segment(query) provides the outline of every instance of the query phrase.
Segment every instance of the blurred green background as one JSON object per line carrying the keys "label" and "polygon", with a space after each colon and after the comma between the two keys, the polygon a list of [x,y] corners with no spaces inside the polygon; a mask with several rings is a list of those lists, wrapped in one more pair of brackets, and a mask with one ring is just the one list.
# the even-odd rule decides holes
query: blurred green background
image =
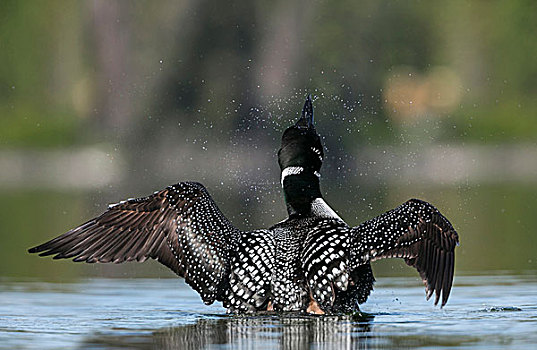
{"label": "blurred green background", "polygon": [[[191,180],[203,182],[226,215],[241,229],[266,227],[285,218],[276,154],[281,133],[297,116],[307,92],[314,95],[317,130],[323,136],[326,154],[321,185],[328,202],[353,226],[415,196],[432,202],[453,222],[461,237],[456,266],[458,273],[522,272],[537,271],[537,26],[537,4],[533,1],[260,1],[255,2],[161,1],[53,1],[43,2],[3,0],[0,9],[0,277],[64,280],[84,276],[173,276],[157,263],[112,266],[76,264],[31,256],[25,250],[65,231],[102,212],[108,203],[146,194],[178,181]],[[377,275],[414,274],[399,262],[390,260],[374,264]]]}

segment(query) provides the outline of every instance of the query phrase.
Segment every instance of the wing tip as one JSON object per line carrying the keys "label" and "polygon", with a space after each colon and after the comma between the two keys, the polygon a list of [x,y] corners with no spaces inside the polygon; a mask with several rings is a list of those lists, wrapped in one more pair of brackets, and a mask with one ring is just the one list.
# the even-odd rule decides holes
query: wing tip
{"label": "wing tip", "polygon": [[47,254],[50,250],[50,248],[46,246],[45,247],[46,243],[41,245],[29,248],[27,250],[28,253],[33,254],[39,253],[39,256],[44,256],[49,255],[51,254]]}
{"label": "wing tip", "polygon": [[435,296],[434,301],[434,306],[438,306],[438,305],[441,300],[440,307],[441,309],[447,304],[451,292],[452,284],[452,277],[451,279],[444,281],[442,286],[436,289],[436,286],[428,287],[426,281],[426,301],[429,301],[433,295]]}

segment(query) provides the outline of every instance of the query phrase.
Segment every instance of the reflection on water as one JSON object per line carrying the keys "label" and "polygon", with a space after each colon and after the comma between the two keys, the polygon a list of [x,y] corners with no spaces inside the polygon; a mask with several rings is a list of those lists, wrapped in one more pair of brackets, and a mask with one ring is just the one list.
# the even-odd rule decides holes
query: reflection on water
{"label": "reflection on water", "polygon": [[93,279],[61,284],[27,281],[0,280],[0,348],[56,349],[61,348],[92,349],[342,349],[415,348],[483,348],[534,349],[537,339],[537,277],[534,270],[522,275],[457,276],[450,301],[443,310],[425,301],[423,286],[417,278],[379,278],[376,288],[368,302],[362,305],[363,316],[314,316],[299,314],[280,315],[272,313],[244,316],[227,315],[219,305],[205,306],[196,294],[180,279]]}
{"label": "reflection on water", "polygon": [[282,316],[274,315],[270,316],[228,317],[217,317],[201,318],[192,324],[158,330],[143,337],[133,337],[129,335],[120,336],[116,335],[97,334],[85,340],[81,345],[80,349],[106,347],[127,346],[138,349],[203,349],[227,344],[239,349],[273,349],[277,347],[283,349],[337,348],[342,349],[360,348],[370,329],[370,324],[373,316],[363,317],[359,322],[348,317],[335,316],[317,317],[304,315]]}

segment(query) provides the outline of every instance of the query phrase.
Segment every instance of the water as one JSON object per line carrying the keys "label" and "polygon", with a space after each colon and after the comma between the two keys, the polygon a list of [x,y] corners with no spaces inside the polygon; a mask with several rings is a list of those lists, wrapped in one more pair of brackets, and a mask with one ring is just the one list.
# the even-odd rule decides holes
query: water
{"label": "water", "polygon": [[424,291],[419,281],[413,277],[378,278],[376,289],[367,303],[362,306],[363,317],[287,315],[268,314],[251,316],[229,316],[219,305],[205,306],[196,294],[180,279],[86,279],[72,283],[2,280],[0,288],[0,349],[121,349],[126,348],[141,349],[164,348],[193,349],[250,349],[302,349],[449,348],[499,348],[534,349],[537,342],[537,275],[532,272],[521,275],[457,276],[451,298],[446,307],[441,309],[424,300]]}

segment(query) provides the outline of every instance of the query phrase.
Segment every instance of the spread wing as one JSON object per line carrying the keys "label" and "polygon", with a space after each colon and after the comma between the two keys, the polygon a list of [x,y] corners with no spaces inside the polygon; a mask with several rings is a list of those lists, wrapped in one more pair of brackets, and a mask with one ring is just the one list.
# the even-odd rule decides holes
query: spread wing
{"label": "spread wing", "polygon": [[436,306],[442,294],[442,307],[446,304],[451,290],[454,272],[454,263],[455,259],[454,250],[459,241],[457,233],[451,224],[435,207],[428,203],[417,199],[411,199],[398,207],[364,223],[352,229],[351,248],[351,261],[355,267],[377,259],[396,257],[403,258],[408,265],[416,268],[424,282],[428,300],[435,292],[435,304]]}
{"label": "spread wing", "polygon": [[157,260],[185,279],[201,296],[205,303],[210,304],[216,299],[221,300],[222,295],[229,282],[229,253],[233,250],[240,232],[225,218],[202,184],[191,182],[182,182],[143,198],[127,200],[111,206],[101,215],[62,235],[36,247],[29,249],[29,253],[40,253],[41,256],[54,255],[54,259],[72,258],[77,261],[108,263],[121,263],[127,261],[145,261],[148,257]]}

